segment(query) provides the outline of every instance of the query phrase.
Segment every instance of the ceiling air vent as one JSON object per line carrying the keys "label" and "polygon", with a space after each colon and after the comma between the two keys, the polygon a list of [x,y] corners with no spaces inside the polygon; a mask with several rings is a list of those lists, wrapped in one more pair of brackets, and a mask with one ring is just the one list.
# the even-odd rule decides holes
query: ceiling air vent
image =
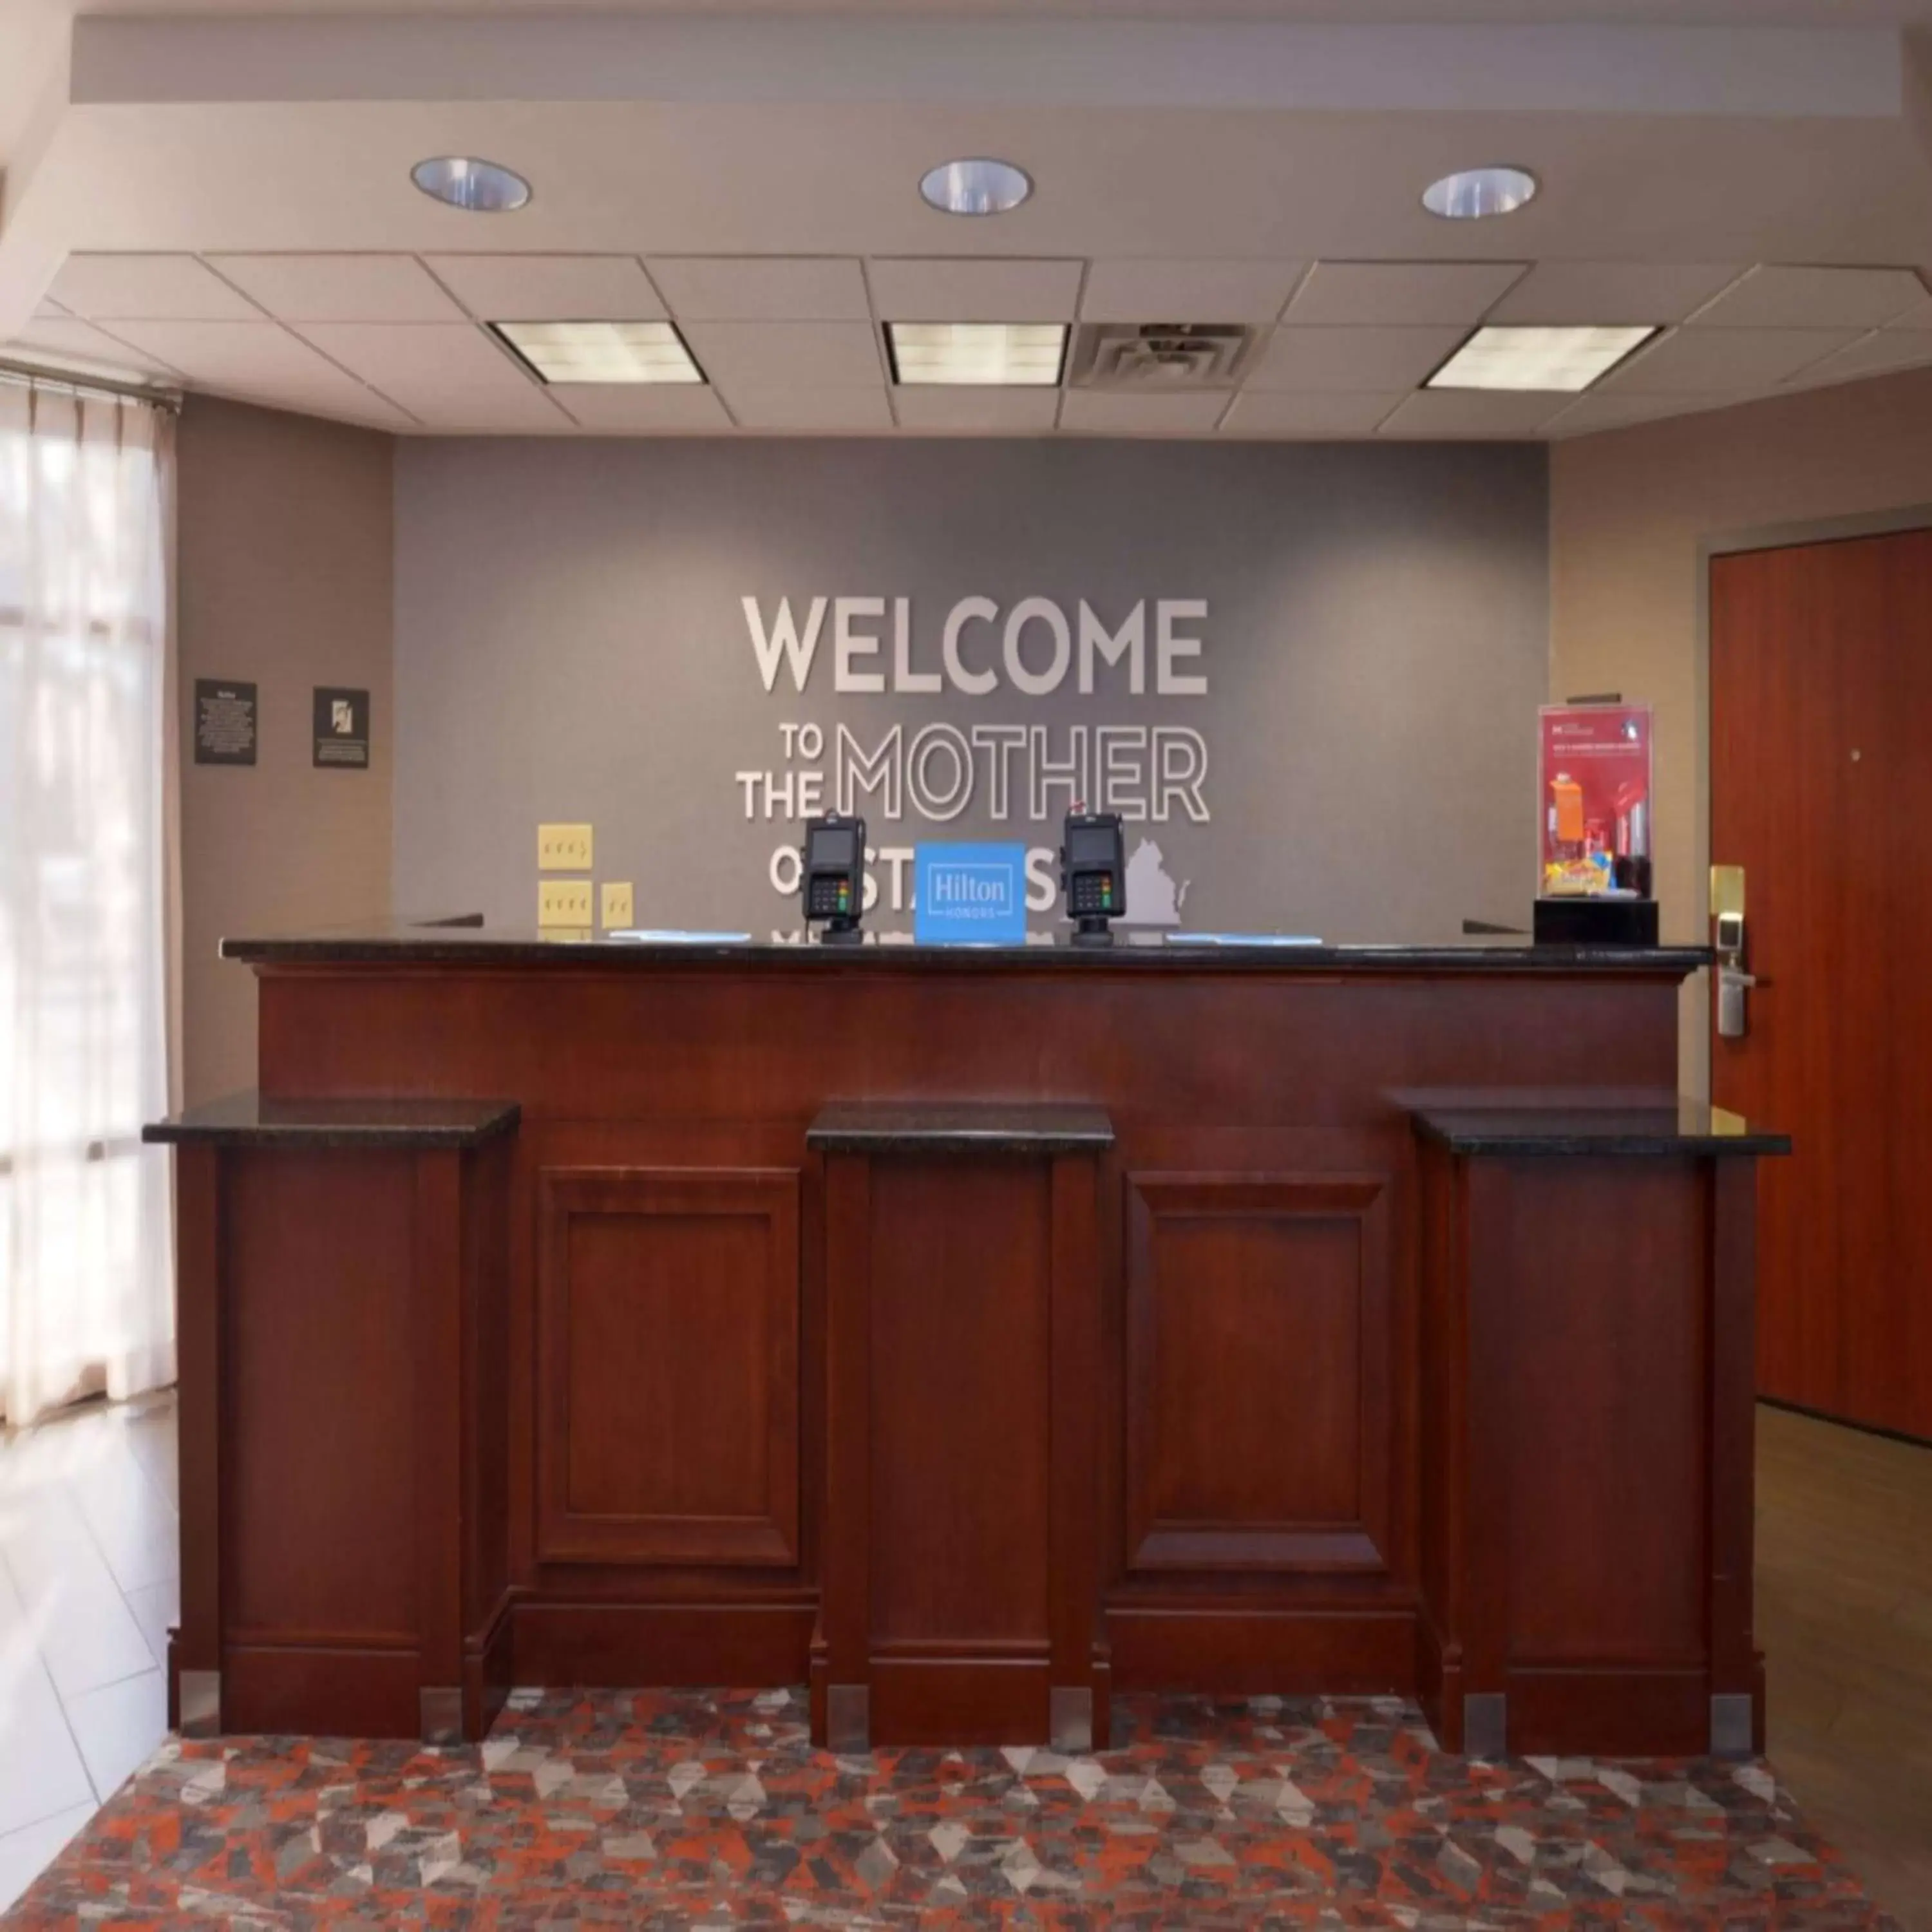
{"label": "ceiling air vent", "polygon": [[1231,388],[1236,383],[1255,340],[1254,330],[1232,323],[1096,323],[1082,326],[1076,338],[1069,380],[1071,387],[1147,391]]}

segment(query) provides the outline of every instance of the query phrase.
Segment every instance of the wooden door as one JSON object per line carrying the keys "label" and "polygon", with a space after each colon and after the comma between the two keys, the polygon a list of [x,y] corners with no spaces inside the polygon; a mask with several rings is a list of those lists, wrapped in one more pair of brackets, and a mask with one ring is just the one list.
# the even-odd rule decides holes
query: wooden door
{"label": "wooden door", "polygon": [[1765,983],[1750,996],[1748,1036],[1712,1041],[1714,1100],[1794,1136],[1793,1157],[1764,1163],[1760,1178],[1759,1383],[1762,1394],[1855,1421],[1932,1438],[1932,530],[1728,555],[1712,560],[1710,585],[1712,860],[1746,868],[1748,964]]}

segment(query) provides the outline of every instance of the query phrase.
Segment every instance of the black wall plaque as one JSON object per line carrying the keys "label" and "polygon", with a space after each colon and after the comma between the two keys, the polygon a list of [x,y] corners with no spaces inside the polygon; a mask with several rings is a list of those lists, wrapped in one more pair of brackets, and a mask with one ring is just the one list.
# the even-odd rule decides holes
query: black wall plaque
{"label": "black wall plaque", "polygon": [[195,681],[194,759],[195,764],[254,766],[256,763],[257,734],[257,687],[255,682],[198,677]]}
{"label": "black wall plaque", "polygon": [[368,690],[316,687],[314,692],[314,765],[317,767],[367,769],[370,762],[370,694]]}

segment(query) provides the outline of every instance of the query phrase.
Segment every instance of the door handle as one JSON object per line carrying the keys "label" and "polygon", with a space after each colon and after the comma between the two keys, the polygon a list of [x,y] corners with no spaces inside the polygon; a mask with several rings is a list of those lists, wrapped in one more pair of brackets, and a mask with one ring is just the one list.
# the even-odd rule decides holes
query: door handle
{"label": "door handle", "polygon": [[1739,968],[1720,964],[1718,976],[1717,1031],[1721,1039],[1739,1039],[1748,1036],[1750,1024],[1746,994],[1759,983],[1755,976]]}
{"label": "door handle", "polygon": [[1747,967],[1744,868],[1713,866],[1711,873],[1711,907],[1717,962],[1717,1033],[1720,1038],[1737,1039],[1748,1036],[1749,1022],[1747,995],[1760,981]]}

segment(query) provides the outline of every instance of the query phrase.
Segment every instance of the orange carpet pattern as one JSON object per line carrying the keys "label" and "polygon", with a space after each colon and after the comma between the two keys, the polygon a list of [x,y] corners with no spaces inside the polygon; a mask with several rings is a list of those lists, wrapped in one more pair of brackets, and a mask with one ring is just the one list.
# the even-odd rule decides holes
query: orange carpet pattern
{"label": "orange carpet pattern", "polygon": [[1888,1924],[1761,1764],[1538,1760],[1488,1763],[1441,1754],[1414,1708],[1397,1700],[1120,1699],[1120,1747],[1107,1752],[884,1750],[848,1758],[811,1748],[802,1692],[519,1694],[480,1748],[258,1738],[170,1744],[113,1800],[17,1906],[7,1926],[841,1927],[1400,1928],[1851,1928]]}

